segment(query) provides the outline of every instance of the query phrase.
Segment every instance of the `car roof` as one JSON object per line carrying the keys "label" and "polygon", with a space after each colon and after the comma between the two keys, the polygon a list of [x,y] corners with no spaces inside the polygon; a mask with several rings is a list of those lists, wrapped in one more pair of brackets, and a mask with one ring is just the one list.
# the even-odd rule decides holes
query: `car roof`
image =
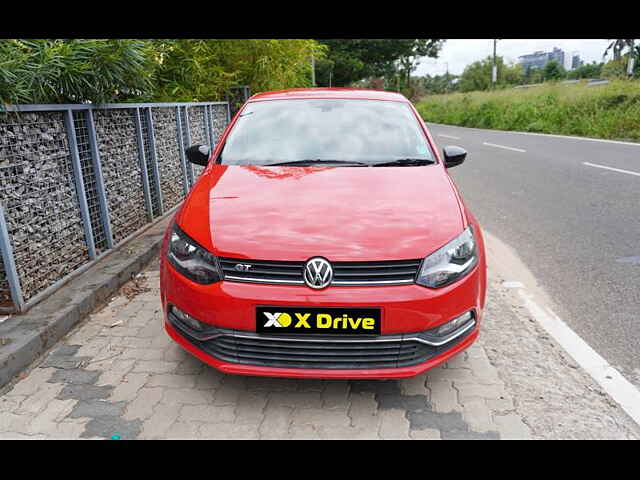
{"label": "car roof", "polygon": [[306,98],[321,99],[357,99],[380,100],[403,102],[409,102],[404,96],[398,93],[378,90],[368,89],[342,88],[298,88],[291,89],[258,93],[252,96],[249,101],[275,100],[290,99],[302,99]]}

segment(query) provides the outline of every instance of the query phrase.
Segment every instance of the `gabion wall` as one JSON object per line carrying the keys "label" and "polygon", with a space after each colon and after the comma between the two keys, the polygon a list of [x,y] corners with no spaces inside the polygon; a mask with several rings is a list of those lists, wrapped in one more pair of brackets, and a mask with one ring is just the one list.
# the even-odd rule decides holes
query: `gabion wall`
{"label": "gabion wall", "polygon": [[100,156],[103,168],[104,181],[114,243],[116,244],[142,227],[148,222],[143,188],[143,184],[135,120],[135,110],[127,109],[96,111],[94,116]]}
{"label": "gabion wall", "polygon": [[165,207],[169,209],[175,206],[182,200],[185,191],[184,176],[182,168],[180,156],[175,153],[179,151],[177,132],[177,114],[175,108],[158,108],[152,109],[153,117],[153,121],[156,137],[156,146],[158,167],[160,175],[161,190]]}
{"label": "gabion wall", "polygon": [[[190,145],[193,144],[190,133],[187,111],[186,107],[178,107],[178,117],[179,130],[178,134],[183,145],[185,149]],[[189,162],[186,162],[186,175],[188,188],[190,188],[194,181],[194,165]]]}
{"label": "gabion wall", "polygon": [[199,109],[189,108],[187,111],[188,113],[192,144],[209,144],[208,137],[206,126],[206,111],[203,109]]}
{"label": "gabion wall", "polygon": [[222,106],[210,107],[210,114],[212,121],[213,142],[216,144],[227,126],[229,119],[228,115],[229,115],[228,105],[224,105]]}
{"label": "gabion wall", "polygon": [[[208,139],[207,128],[208,121],[206,117],[208,113],[205,109],[195,109],[191,108],[187,110],[191,135],[191,144],[210,144]],[[204,168],[197,165],[191,165],[195,181]]]}
{"label": "gabion wall", "polygon": [[155,158],[152,151],[152,142],[151,138],[152,134],[152,118],[148,118],[150,108],[139,112],[140,132],[142,139],[143,149],[142,147],[143,161],[141,168],[146,168],[146,178],[148,179],[149,199],[151,207],[151,212],[152,218],[160,217],[162,208],[161,201],[160,186],[156,182],[156,172]]}
{"label": "gabion wall", "polygon": [[30,298],[89,261],[88,253],[69,151],[69,145],[62,112],[40,112],[36,113],[8,113],[0,115],[0,195],[17,271],[25,299]]}
{"label": "gabion wall", "polygon": [[87,124],[89,111],[74,111],[73,116],[75,133],[80,165],[82,173],[85,196],[87,202],[96,252],[99,254],[107,250],[109,247],[104,226],[102,221],[99,200],[99,194],[97,189],[96,174],[89,136],[90,132]]}
{"label": "gabion wall", "polygon": [[[7,265],[0,256],[0,311],[23,311],[34,303],[32,299],[45,290],[52,291],[65,277],[120,243],[180,203],[202,169],[189,169],[183,151],[191,144],[209,144],[217,142],[227,123],[228,107],[225,102],[192,104],[146,104],[114,105],[98,108],[90,106],[48,106],[32,105],[9,108],[0,114],[0,198],[7,235],[0,234],[0,248],[5,258],[12,255],[13,261]],[[18,288],[17,299],[12,295],[10,285]],[[178,116],[182,121],[179,129]]]}

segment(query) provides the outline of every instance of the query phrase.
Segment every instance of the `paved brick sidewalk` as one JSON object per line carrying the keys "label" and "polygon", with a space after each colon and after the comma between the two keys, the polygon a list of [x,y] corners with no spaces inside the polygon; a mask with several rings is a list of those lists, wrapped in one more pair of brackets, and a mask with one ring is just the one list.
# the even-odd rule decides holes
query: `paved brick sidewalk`
{"label": "paved brick sidewalk", "polygon": [[127,284],[119,296],[68,336],[22,379],[0,393],[0,438],[111,438],[114,434],[124,439],[145,438],[290,439],[339,438],[368,439],[525,439],[531,437],[531,430],[518,412],[510,390],[489,360],[481,341],[447,364],[418,377],[400,381],[335,381],[282,379],[231,376],[220,373],[192,357],[171,341],[163,331],[159,299],[157,261],[143,275],[138,285]]}

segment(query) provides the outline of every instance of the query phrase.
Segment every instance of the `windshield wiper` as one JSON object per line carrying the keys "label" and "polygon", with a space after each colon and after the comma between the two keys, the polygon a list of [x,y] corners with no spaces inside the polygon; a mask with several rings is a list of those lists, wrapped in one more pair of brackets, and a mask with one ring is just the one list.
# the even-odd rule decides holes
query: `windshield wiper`
{"label": "windshield wiper", "polygon": [[371,165],[375,167],[382,166],[410,166],[427,165],[435,163],[435,161],[430,159],[408,158],[397,159],[392,161],[384,162],[379,162]]}
{"label": "windshield wiper", "polygon": [[303,160],[291,161],[274,163],[263,165],[266,166],[274,166],[293,165],[304,166],[308,165],[325,164],[343,164],[353,166],[368,166],[369,164],[363,162],[353,161],[332,160],[314,159],[307,159]]}

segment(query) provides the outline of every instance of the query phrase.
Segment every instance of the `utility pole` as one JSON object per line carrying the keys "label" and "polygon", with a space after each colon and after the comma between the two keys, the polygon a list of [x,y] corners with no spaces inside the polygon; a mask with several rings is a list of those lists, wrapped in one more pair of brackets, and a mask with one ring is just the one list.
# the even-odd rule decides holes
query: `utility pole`
{"label": "utility pole", "polygon": [[449,80],[449,75],[448,62],[444,62],[446,63],[446,88],[446,92],[448,92]]}
{"label": "utility pole", "polygon": [[636,60],[634,54],[634,41],[632,38],[630,41],[630,50],[628,63],[627,68],[627,73],[629,77],[633,76],[634,65]]}
{"label": "utility pole", "polygon": [[311,59],[312,77],[312,86],[315,87],[316,87],[315,73],[315,59],[313,55],[312,55]]}
{"label": "utility pole", "polygon": [[447,93],[448,92],[449,80],[449,75],[448,62],[444,62],[446,67],[445,82],[445,92],[443,93]]}
{"label": "utility pole", "polygon": [[329,73],[329,88],[333,87],[332,86],[332,70],[330,70]]}
{"label": "utility pole", "polygon": [[497,40],[499,39],[494,39],[493,54],[492,78],[492,86],[495,90],[495,88],[497,81],[497,75],[496,54],[496,50]]}

